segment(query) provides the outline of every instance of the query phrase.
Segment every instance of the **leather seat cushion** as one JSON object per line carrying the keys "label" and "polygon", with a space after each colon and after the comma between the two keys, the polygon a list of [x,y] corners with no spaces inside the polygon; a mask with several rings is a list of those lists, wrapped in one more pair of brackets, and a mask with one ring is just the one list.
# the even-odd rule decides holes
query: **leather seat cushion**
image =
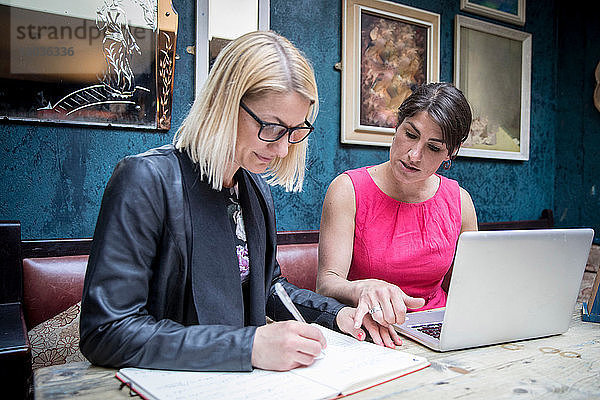
{"label": "leather seat cushion", "polygon": [[307,289],[314,291],[316,287],[316,280],[318,265],[318,243],[311,243],[309,244],[300,244],[278,245],[277,252],[277,259],[280,265],[282,274],[291,283],[300,288]]}
{"label": "leather seat cushion", "polygon": [[81,301],[85,273],[88,259],[87,255],[71,256],[23,259],[24,301],[24,310],[27,328],[30,329],[66,310],[75,304]]}
{"label": "leather seat cushion", "polygon": [[[26,322],[28,330],[66,310],[81,300],[86,267],[88,259],[87,255],[71,256],[23,259],[24,293],[24,309]],[[318,243],[309,244],[291,244],[278,246],[277,258],[280,264],[282,273],[290,282],[303,289],[315,290],[318,264]]]}

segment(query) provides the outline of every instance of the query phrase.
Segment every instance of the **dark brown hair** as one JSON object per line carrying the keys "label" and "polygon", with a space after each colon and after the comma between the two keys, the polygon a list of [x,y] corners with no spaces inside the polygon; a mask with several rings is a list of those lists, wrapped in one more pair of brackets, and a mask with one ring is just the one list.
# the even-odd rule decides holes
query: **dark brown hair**
{"label": "dark brown hair", "polygon": [[398,110],[398,124],[400,125],[405,119],[413,116],[422,111],[427,112],[432,119],[441,129],[443,138],[448,150],[448,154],[454,157],[463,142],[467,139],[470,129],[472,119],[472,115],[470,107],[466,99],[461,91],[449,83],[429,83],[420,86],[407,98],[403,101]]}

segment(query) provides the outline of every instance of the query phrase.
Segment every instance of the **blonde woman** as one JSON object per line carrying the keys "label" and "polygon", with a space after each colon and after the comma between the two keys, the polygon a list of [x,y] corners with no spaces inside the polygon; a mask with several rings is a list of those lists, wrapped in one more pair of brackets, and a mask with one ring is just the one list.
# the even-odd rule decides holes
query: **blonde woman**
{"label": "blonde woman", "polygon": [[106,188],[97,223],[84,286],[80,329],[82,353],[95,364],[116,367],[131,366],[182,370],[245,371],[255,367],[272,370],[287,370],[312,363],[327,343],[317,328],[294,320],[265,325],[265,314],[275,320],[291,318],[276,297],[272,285],[281,282],[308,322],[315,322],[365,338],[363,329],[354,329],[353,318],[357,309],[346,307],[334,300],[295,287],[282,278],[276,259],[276,232],[272,199],[268,186],[260,175],[266,172],[270,184],[279,184],[292,191],[300,190],[303,183],[307,140],[318,111],[317,87],[311,65],[289,41],[273,32],[253,32],[233,41],[218,57],[204,87],[174,139],[174,143],[122,160],[117,166]]}

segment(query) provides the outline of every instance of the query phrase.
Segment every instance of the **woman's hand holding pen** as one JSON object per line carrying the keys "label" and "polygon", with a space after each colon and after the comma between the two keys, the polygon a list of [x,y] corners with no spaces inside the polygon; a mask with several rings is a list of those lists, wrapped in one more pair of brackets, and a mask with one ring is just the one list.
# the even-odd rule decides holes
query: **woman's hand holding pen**
{"label": "woman's hand holding pen", "polygon": [[286,371],[302,366],[311,365],[326,346],[326,340],[319,329],[306,323],[295,321],[284,321],[271,323],[257,328],[254,339],[251,360],[253,367],[267,370]]}
{"label": "woman's hand holding pen", "polygon": [[400,345],[401,341],[391,324],[401,324],[405,321],[407,308],[416,309],[424,306],[425,300],[421,298],[414,298],[407,295],[397,286],[377,279],[367,279],[354,282],[356,286],[356,294],[355,298],[358,298],[356,311],[354,315],[354,329],[359,328],[362,324],[368,330],[373,340],[377,344],[382,344],[388,347],[394,347],[394,343]]}

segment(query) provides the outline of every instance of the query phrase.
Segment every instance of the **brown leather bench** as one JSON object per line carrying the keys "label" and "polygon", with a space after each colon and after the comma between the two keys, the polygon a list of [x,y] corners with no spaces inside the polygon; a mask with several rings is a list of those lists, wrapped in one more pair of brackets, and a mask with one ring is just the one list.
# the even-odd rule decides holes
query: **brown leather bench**
{"label": "brown leather bench", "polygon": [[[73,255],[77,253],[89,253],[91,239],[65,240],[58,240],[32,241],[23,241],[22,245],[24,257],[22,261],[23,287],[23,304],[26,326],[30,329],[67,309],[81,300],[84,279],[88,258],[87,254]],[[318,238],[318,231],[300,231],[298,232],[279,232],[277,257],[284,276],[298,287],[314,290],[316,285]]]}
{"label": "brown leather bench", "polygon": [[[23,304],[26,326],[30,329],[64,311],[81,300],[84,278],[88,259],[88,255],[68,255],[64,256],[44,257],[33,257],[23,258],[22,264],[23,274]],[[284,276],[297,286],[306,289],[314,290],[316,286],[317,260],[318,243],[293,243],[293,234],[280,233],[279,237],[288,236],[282,241],[286,243],[278,246],[278,259]]]}
{"label": "brown leather bench", "polygon": [[35,258],[23,258],[23,272],[24,296],[23,301],[26,325],[30,329],[51,318],[75,304],[81,300],[85,273],[88,259],[87,255]]}

